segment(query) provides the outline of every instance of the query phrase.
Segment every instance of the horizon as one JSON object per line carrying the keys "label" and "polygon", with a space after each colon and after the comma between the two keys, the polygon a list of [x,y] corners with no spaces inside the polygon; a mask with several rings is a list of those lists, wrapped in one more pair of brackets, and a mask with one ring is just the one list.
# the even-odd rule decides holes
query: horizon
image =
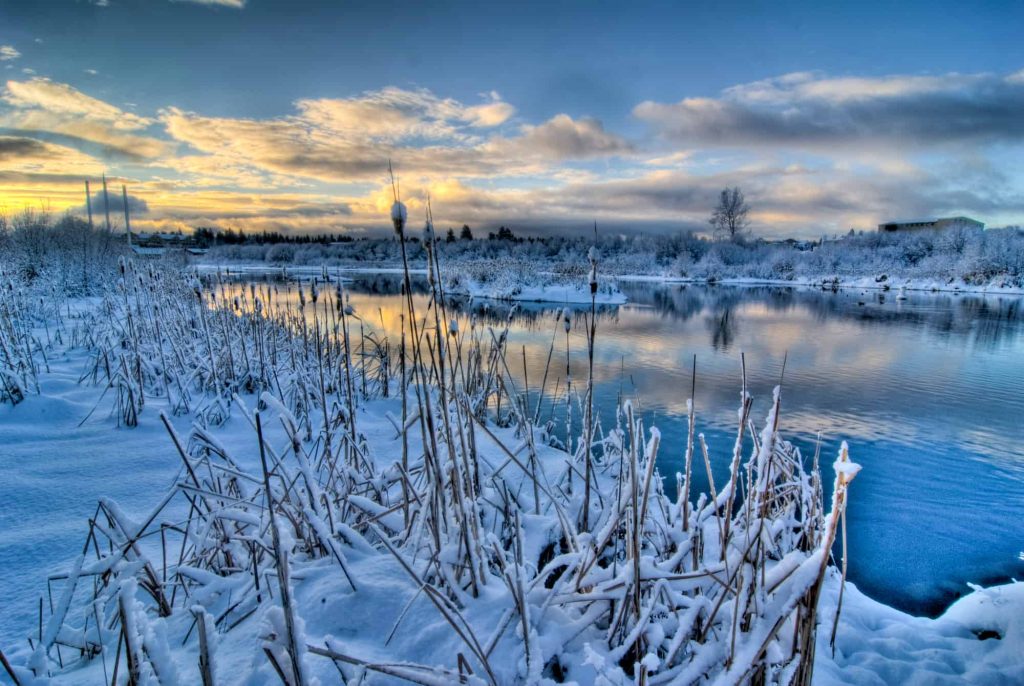
{"label": "horizon", "polygon": [[504,224],[522,236],[567,235],[588,230],[594,221],[610,233],[708,231],[707,220],[722,187],[740,186],[751,204],[752,234],[770,240],[840,234],[908,216],[969,216],[994,227],[1023,223],[1021,147],[1024,142],[1024,60],[1012,29],[1024,20],[1024,7],[1009,3],[976,8],[947,3],[863,4],[850,8],[739,3],[725,16],[708,3],[682,8],[658,3],[632,9],[572,3],[549,9],[540,4],[482,8],[456,2],[436,7],[295,3],[286,8],[257,0],[95,0],[91,2],[6,2],[0,8],[0,213],[15,214],[26,208],[85,213],[85,178],[128,185],[133,228],[142,232],[208,227],[256,232],[373,236],[386,229],[391,193],[386,164],[392,159],[412,218],[419,221],[429,192],[438,227],[470,225],[482,235]]}

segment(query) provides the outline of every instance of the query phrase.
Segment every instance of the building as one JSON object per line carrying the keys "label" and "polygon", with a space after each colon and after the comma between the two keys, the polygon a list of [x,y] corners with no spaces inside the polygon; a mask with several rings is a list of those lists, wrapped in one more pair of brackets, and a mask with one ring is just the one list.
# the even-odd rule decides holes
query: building
{"label": "building", "polygon": [[878,232],[903,232],[923,230],[941,230],[951,228],[964,228],[982,230],[986,226],[982,222],[962,216],[942,218],[906,221],[895,221],[879,224]]}
{"label": "building", "polygon": [[206,253],[206,249],[199,246],[192,235],[186,235],[178,233],[131,233],[130,247],[137,256],[144,257],[154,257],[163,255],[169,252],[183,252],[193,255],[198,255]]}

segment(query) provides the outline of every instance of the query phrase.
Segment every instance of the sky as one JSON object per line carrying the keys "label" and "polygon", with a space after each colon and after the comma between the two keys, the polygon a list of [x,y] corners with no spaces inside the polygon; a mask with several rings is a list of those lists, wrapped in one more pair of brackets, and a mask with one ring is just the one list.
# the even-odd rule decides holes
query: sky
{"label": "sky", "polygon": [[0,213],[85,211],[85,179],[95,191],[104,172],[113,190],[128,187],[133,228],[170,230],[200,227],[374,235],[386,228],[392,192],[387,170],[390,159],[412,218],[423,217],[428,196],[437,225],[489,229],[503,225],[528,234],[583,234],[597,224],[614,232],[705,231],[719,190],[738,185],[752,207],[751,232],[766,237],[820,237],[902,218],[967,215],[995,226],[1024,223],[1024,2],[700,3],[527,2],[373,3],[248,0],[0,0]]}

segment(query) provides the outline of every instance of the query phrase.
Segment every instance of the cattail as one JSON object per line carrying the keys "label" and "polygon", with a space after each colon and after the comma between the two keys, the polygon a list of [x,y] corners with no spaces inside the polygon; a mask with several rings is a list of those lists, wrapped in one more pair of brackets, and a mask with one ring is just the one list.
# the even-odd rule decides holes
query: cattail
{"label": "cattail", "polygon": [[391,218],[397,235],[403,236],[404,228],[407,216],[407,210],[404,204],[400,201],[396,200],[391,207]]}
{"label": "cattail", "polygon": [[434,228],[432,223],[430,220],[426,220],[422,236],[423,244],[429,246],[434,242]]}
{"label": "cattail", "polygon": [[562,312],[562,317],[564,325],[565,332],[568,333],[571,328],[571,324],[572,316],[570,308],[565,307]]}
{"label": "cattail", "polygon": [[459,332],[459,327],[457,319],[451,319],[449,325],[449,334],[452,336],[457,336]]}
{"label": "cattail", "polygon": [[303,289],[299,288],[298,292],[300,304],[300,308],[304,308],[306,303],[305,293]]}
{"label": "cattail", "polygon": [[591,266],[589,278],[590,288],[591,295],[596,294],[597,290],[597,265],[598,253],[595,246],[591,246],[588,252],[588,256]]}
{"label": "cattail", "polygon": [[311,300],[314,305],[317,303],[319,295],[319,291],[317,287],[317,280],[314,278],[311,282],[310,292],[310,296]]}
{"label": "cattail", "polygon": [[349,304],[344,307],[344,312],[346,316],[351,316],[355,315],[355,310],[353,306]]}

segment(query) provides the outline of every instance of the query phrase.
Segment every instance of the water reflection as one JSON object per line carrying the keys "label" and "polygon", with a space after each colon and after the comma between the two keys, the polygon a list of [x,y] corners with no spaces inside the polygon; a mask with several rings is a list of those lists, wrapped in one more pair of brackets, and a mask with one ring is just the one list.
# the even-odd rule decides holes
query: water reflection
{"label": "water reflection", "polygon": [[[849,440],[853,457],[865,467],[851,490],[850,515],[850,578],[869,594],[913,612],[936,614],[971,582],[1024,575],[1024,563],[1016,557],[1024,542],[1012,535],[1024,519],[1024,422],[1024,396],[1024,316],[1019,298],[947,294],[911,294],[901,300],[892,292],[845,290],[838,293],[777,287],[669,286],[622,284],[630,304],[599,310],[596,358],[596,402],[609,419],[621,394],[635,397],[648,422],[656,422],[663,435],[662,474],[669,477],[681,466],[692,359],[697,355],[696,408],[712,449],[714,478],[724,480],[739,400],[740,352],[746,357],[755,418],[764,417],[774,385],[784,385],[781,429],[810,456],[820,431],[826,465],[841,439]],[[565,387],[565,340],[557,318],[562,306],[453,299],[448,304],[453,317],[501,328],[511,319],[510,345],[532,385],[542,378],[552,340],[555,348],[545,395]],[[397,340],[401,307],[399,278],[367,274],[346,284],[351,304],[379,334]],[[571,373],[577,379],[586,378],[585,337],[580,308],[569,340]],[[560,423],[564,418],[564,403],[549,403],[543,412]],[[420,294],[415,302],[425,313],[428,300]]]}

